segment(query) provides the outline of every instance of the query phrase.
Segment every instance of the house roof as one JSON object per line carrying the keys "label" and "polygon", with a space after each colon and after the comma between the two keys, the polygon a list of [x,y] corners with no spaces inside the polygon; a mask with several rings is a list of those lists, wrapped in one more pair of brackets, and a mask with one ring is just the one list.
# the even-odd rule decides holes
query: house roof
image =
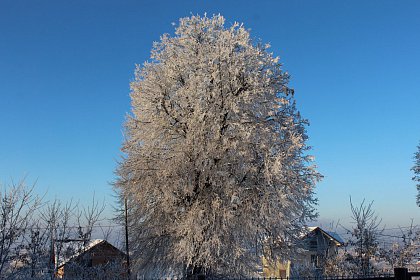
{"label": "house roof", "polygon": [[304,236],[306,236],[311,232],[318,230],[332,241],[338,246],[340,246],[344,245],[344,241],[343,240],[339,235],[338,233],[330,231],[326,231],[322,229],[318,226],[314,227],[308,227],[309,232]]}
{"label": "house roof", "polygon": [[58,266],[59,267],[61,267],[72,261],[76,259],[98,245],[105,244],[110,246],[121,252],[121,254],[125,254],[117,248],[105,240],[99,239],[95,239],[93,240],[92,240],[86,245],[77,253],[65,259],[61,260],[61,261]]}

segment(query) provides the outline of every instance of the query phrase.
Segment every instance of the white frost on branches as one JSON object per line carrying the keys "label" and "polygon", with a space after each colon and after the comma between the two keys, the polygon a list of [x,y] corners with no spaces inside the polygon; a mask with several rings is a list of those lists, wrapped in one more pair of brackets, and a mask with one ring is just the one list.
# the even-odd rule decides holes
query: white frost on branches
{"label": "white frost on branches", "polygon": [[420,208],[420,144],[419,144],[417,152],[415,153],[414,160],[414,165],[412,168],[413,173],[414,171],[414,175],[412,178],[413,181],[417,183],[417,190],[418,192],[416,202],[417,200],[417,204]]}
{"label": "white frost on branches", "polygon": [[135,80],[131,85],[132,113],[126,121],[126,139],[122,149],[125,155],[118,169],[119,178],[116,185],[128,202],[130,210],[131,248],[138,269],[149,269],[150,274],[178,272],[237,275],[253,274],[263,253],[272,258],[281,257],[286,258],[291,252],[290,243],[296,238],[307,220],[315,217],[314,206],[316,202],[313,194],[315,184],[321,177],[311,162],[313,157],[307,154],[306,122],[296,109],[292,90],[287,88],[288,74],[283,71],[277,57],[268,52],[268,45],[253,42],[248,31],[238,23],[225,28],[223,16],[193,16],[181,19],[174,36],[163,35],[160,42],[154,43],[150,61],[135,70]]}

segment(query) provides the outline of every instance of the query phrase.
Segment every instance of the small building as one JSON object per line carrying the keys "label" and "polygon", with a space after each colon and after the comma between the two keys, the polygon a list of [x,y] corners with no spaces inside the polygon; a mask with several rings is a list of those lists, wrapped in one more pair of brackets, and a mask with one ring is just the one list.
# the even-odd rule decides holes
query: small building
{"label": "small building", "polygon": [[338,248],[344,245],[344,242],[337,233],[326,231],[318,227],[308,227],[308,230],[302,234],[300,241],[295,245],[298,247],[296,255],[293,256],[293,260],[289,260],[279,261],[281,260],[270,261],[263,257],[262,258],[262,273],[263,277],[286,278],[292,277],[294,275],[299,275],[301,269],[310,269],[313,271],[320,271],[327,259],[335,256],[338,252]]}
{"label": "small building", "polygon": [[308,227],[308,231],[302,238],[302,245],[303,251],[299,257],[300,261],[303,265],[311,266],[316,268],[320,268],[325,262],[328,258],[336,256],[338,252],[338,248],[344,245],[344,242],[338,234],[334,232],[326,231],[318,227]]}
{"label": "small building", "polygon": [[57,272],[56,276],[59,278],[70,279],[126,279],[126,267],[125,262],[126,258],[126,254],[106,241],[98,239],[99,240],[93,240],[78,253],[62,263],[57,268]]}

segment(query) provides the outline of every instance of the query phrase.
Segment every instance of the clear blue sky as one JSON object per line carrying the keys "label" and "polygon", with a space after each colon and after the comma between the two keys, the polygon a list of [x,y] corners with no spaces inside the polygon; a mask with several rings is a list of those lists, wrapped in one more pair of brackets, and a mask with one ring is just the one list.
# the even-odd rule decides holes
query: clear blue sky
{"label": "clear blue sky", "polygon": [[94,193],[112,203],[112,192],[109,182],[113,181],[116,162],[120,156],[119,148],[122,141],[122,125],[126,112],[130,111],[129,86],[135,65],[148,59],[153,41],[157,41],[162,33],[174,31],[171,23],[191,14],[220,13],[226,17],[228,24],[238,21],[250,28],[253,36],[271,44],[273,52],[280,57],[292,77],[291,84],[295,89],[299,110],[311,123],[308,132],[319,167],[325,178],[318,188],[320,220],[347,220],[349,216],[349,195],[358,203],[364,198],[375,201],[374,207],[387,226],[409,224],[411,217],[420,225],[420,209],[415,204],[415,188],[409,168],[413,165],[413,156],[420,139],[420,1],[97,1],[46,1],[0,0],[0,181],[4,183],[27,175],[29,183],[38,179],[37,188],[40,193],[48,191],[47,197],[74,198],[84,203]]}

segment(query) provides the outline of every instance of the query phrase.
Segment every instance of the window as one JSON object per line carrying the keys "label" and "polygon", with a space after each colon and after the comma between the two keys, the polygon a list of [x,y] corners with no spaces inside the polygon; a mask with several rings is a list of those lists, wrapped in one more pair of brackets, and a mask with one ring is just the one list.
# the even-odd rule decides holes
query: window
{"label": "window", "polygon": [[309,250],[314,251],[316,251],[318,248],[318,244],[316,238],[315,240],[311,240],[309,244]]}
{"label": "window", "polygon": [[317,255],[311,255],[311,263],[313,266],[317,266],[317,259],[318,261]]}
{"label": "window", "polygon": [[320,256],[318,255],[311,255],[311,263],[313,266],[318,268],[320,265]]}

